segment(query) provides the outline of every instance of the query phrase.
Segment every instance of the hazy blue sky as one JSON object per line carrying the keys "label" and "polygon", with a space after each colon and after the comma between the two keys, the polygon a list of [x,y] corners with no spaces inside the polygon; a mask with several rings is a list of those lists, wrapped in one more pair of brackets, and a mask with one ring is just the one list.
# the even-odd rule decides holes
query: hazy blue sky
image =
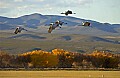
{"label": "hazy blue sky", "polygon": [[60,15],[60,13],[65,11],[67,10],[71,10],[77,14],[75,15],[69,15],[72,16],[85,19],[93,20],[104,23],[104,22],[113,23],[119,23],[120,25],[120,0],[0,0],[0,16],[13,17],[17,17],[30,14],[35,13],[39,13],[45,15]]}

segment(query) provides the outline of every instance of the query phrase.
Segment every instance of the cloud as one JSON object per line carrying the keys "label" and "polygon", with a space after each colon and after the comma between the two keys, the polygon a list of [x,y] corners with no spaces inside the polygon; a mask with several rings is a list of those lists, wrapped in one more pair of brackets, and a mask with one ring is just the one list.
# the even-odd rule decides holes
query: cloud
{"label": "cloud", "polygon": [[36,5],[36,8],[44,8],[42,7],[47,8],[49,7],[45,5],[50,5],[48,6],[52,8],[53,7],[59,8],[62,7],[76,7],[83,6],[92,2],[94,0],[0,0],[0,7],[3,8],[1,7],[6,8],[8,8],[12,10],[14,8],[15,8],[23,6],[27,6],[30,7],[28,6],[34,5],[34,8]]}
{"label": "cloud", "polygon": [[[7,0],[4,0],[0,1],[0,15],[7,13],[8,13],[12,10],[10,9],[11,7],[11,5],[9,3],[7,3]],[[12,8],[13,11],[15,9],[13,8]],[[11,1],[8,1],[9,2]]]}
{"label": "cloud", "polygon": [[23,2],[25,0],[13,0],[16,2]]}
{"label": "cloud", "polygon": [[46,0],[44,0],[35,0],[33,1],[42,2]]}
{"label": "cloud", "polygon": [[0,4],[0,10],[2,8],[6,8],[6,5],[5,5],[1,3]]}
{"label": "cloud", "polygon": [[59,1],[55,0],[57,1],[53,0],[51,0],[47,1],[49,0],[44,0],[44,2],[51,5],[51,6],[62,7],[76,7],[81,6],[92,3],[94,1],[92,0],[57,0]]}
{"label": "cloud", "polygon": [[9,16],[9,11],[14,14],[21,11],[22,12],[19,14],[23,15],[22,13],[26,13],[26,14],[30,12],[40,12],[38,11],[45,13],[46,13],[46,12],[51,14],[57,12],[55,13],[60,13],[56,11],[58,11],[62,9],[63,11],[63,9],[67,9],[69,6],[69,8],[73,8],[73,7],[75,8],[81,6],[86,6],[84,5],[89,4],[94,0],[0,0],[0,14],[7,13]]}
{"label": "cloud", "polygon": [[7,8],[0,8],[0,14],[2,14],[10,12],[11,10]]}
{"label": "cloud", "polygon": [[8,4],[9,3],[3,2],[1,0],[0,4],[0,8],[7,8]]}
{"label": "cloud", "polygon": [[80,5],[84,5],[92,2],[92,0],[64,0],[63,2],[63,0],[60,2],[67,4],[68,5],[72,5],[70,6],[75,5],[73,6],[77,5],[75,6]]}

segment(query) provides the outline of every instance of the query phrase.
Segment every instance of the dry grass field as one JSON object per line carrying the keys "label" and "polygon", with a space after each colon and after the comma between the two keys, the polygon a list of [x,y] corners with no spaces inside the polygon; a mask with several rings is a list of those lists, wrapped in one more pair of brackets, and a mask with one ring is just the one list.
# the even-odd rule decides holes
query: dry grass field
{"label": "dry grass field", "polygon": [[120,78],[120,71],[0,71],[0,78]]}
{"label": "dry grass field", "polygon": [[63,49],[71,52],[89,53],[93,52],[95,50],[104,50],[108,51],[112,53],[119,53],[120,49],[120,44],[114,42],[116,42],[120,40],[119,36],[91,36],[87,35],[73,34],[40,34],[30,33],[14,35],[13,33],[5,32],[1,32],[0,30],[0,50],[7,52],[11,54],[20,54],[25,52],[32,51],[38,49],[39,49],[50,52],[54,49],[57,48]]}

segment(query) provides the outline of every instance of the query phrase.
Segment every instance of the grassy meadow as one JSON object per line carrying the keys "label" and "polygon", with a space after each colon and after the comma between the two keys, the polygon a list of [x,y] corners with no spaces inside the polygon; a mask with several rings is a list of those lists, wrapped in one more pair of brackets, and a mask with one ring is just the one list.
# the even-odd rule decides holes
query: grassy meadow
{"label": "grassy meadow", "polygon": [[0,78],[120,78],[120,71],[0,71]]}

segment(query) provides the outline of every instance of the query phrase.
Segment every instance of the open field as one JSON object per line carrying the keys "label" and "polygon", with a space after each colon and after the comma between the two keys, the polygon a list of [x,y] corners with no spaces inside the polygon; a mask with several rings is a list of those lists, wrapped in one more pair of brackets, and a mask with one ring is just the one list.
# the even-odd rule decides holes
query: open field
{"label": "open field", "polygon": [[120,78],[120,71],[0,71],[0,78]]}
{"label": "open field", "polygon": [[18,34],[16,35],[12,33],[6,32],[0,32],[0,50],[8,52],[11,54],[18,54],[34,50],[39,49],[46,51],[52,52],[50,51],[54,49],[54,48],[58,48],[74,52],[88,53],[92,52],[97,49],[98,50],[106,50],[110,52],[117,53],[119,53],[120,49],[119,46],[120,48],[120,40],[119,42],[120,38],[117,36],[99,36],[101,37],[95,36],[82,35],[76,34],[50,34],[34,33]]}

